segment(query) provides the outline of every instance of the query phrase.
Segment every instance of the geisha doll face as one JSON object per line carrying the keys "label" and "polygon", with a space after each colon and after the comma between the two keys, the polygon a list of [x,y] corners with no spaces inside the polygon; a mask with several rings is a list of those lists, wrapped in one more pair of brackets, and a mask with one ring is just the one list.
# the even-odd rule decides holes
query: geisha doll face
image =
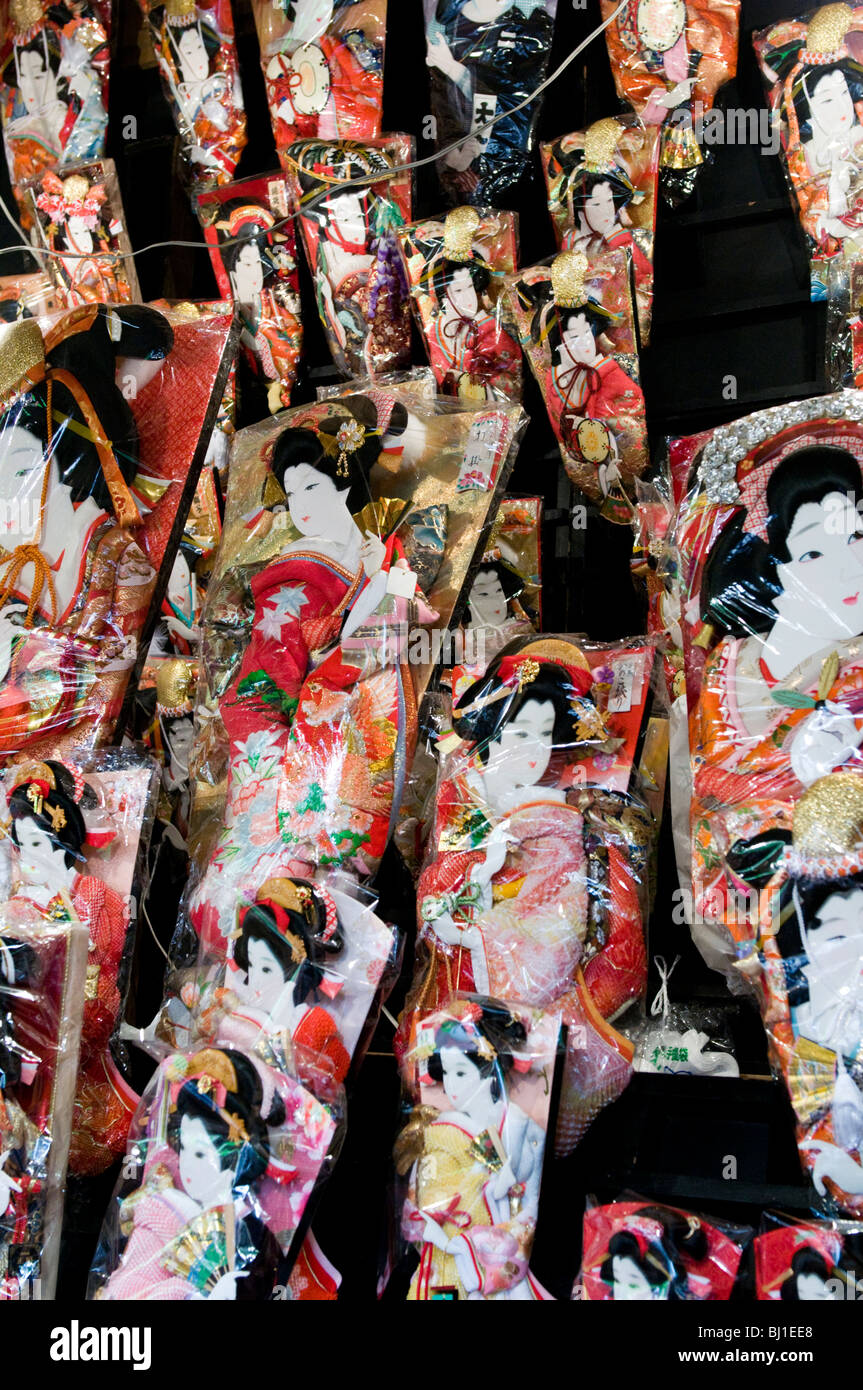
{"label": "geisha doll face", "polygon": [[347,192],[328,199],[328,209],[330,226],[344,242],[353,245],[365,245],[367,232],[364,196],[353,192]]}
{"label": "geisha doll face", "polygon": [[72,214],[67,220],[66,225],[68,243],[79,251],[88,253],[93,251],[94,242],[92,231],[83,217]]}
{"label": "geisha doll face", "polygon": [[560,364],[564,366],[571,365],[593,366],[598,357],[597,346],[589,320],[584,313],[570,313],[563,318],[562,329],[562,341],[558,351]]}
{"label": "geisha doll face", "polygon": [[289,996],[290,980],[282,964],[263,938],[253,936],[248,940],[247,951],[248,967],[245,974],[241,973],[236,992],[243,1001],[271,1015],[275,1014],[277,1008],[283,1007]]}
{"label": "geisha doll face", "polygon": [[613,1290],[614,1301],[642,1301],[666,1299],[668,1294],[668,1283],[653,1285],[635,1260],[627,1256],[617,1255],[612,1260]]}
{"label": "geisha doll face", "polygon": [[209,57],[198,26],[193,25],[183,31],[177,42],[177,49],[181,63],[183,80],[187,82],[202,81],[209,75]]}
{"label": "geisha doll face", "polygon": [[848,893],[833,893],[824,900],[813,922],[803,932],[803,943],[809,963],[804,968],[812,1004],[817,1009],[818,997],[826,995],[830,999],[841,998],[850,1004],[861,993],[863,964],[863,888],[858,888]]}
{"label": "geisha doll face", "polygon": [[613,190],[609,182],[598,182],[583,203],[583,216],[588,229],[606,240],[619,230]]}
{"label": "geisha doll face", "polygon": [[222,1168],[218,1149],[203,1119],[186,1114],[181,1120],[179,1134],[178,1164],[180,1181],[184,1190],[192,1199],[205,1206],[218,1200],[230,1186],[230,1172]]}
{"label": "geisha doll face", "polygon": [[256,245],[251,241],[240,248],[232,275],[235,298],[241,303],[250,303],[259,299],[263,291],[264,275],[260,253]]}
{"label": "geisha doll face", "polygon": [[813,1272],[799,1274],[796,1278],[796,1288],[798,1301],[834,1301],[842,1297],[840,1281],[836,1280],[834,1288],[820,1274]]}
{"label": "geisha doll face", "polygon": [[637,11],[637,26],[638,36],[645,49],[656,52],[665,52],[672,48],[684,32],[686,23],[686,10],[684,0],[639,0]]}
{"label": "geisha doll face", "polygon": [[456,1111],[469,1112],[479,1101],[491,1098],[492,1076],[483,1078],[477,1065],[459,1048],[444,1046],[440,1051],[442,1074],[442,1084],[446,1095]]}
{"label": "geisha doll face", "polygon": [[[38,494],[41,489],[44,470],[43,443],[31,432],[17,424],[5,427],[0,438],[0,501],[4,504],[0,510],[0,544],[7,549],[34,541],[39,524]],[[56,464],[52,463],[50,489],[58,484]]]}
{"label": "geisha doll face", "polygon": [[18,52],[17,63],[21,98],[29,114],[34,114],[51,106],[57,99],[56,78],[50,66],[46,67],[45,55],[37,49],[25,49]]}
{"label": "geisha doll face", "polygon": [[828,493],[818,502],[806,502],[797,509],[785,540],[790,560],[776,565],[777,575],[783,591],[775,600],[774,606],[787,623],[808,635],[822,635],[825,641],[858,635],[863,629],[863,534],[853,501],[839,493]]}
{"label": "geisha doll face", "polygon": [[555,721],[555,709],[551,700],[526,700],[515,715],[504,724],[496,740],[489,745],[488,756],[483,772],[484,785],[490,804],[499,812],[504,813],[529,800],[529,789],[536,786],[545,774],[551,759]]}
{"label": "geisha doll face", "polygon": [[812,123],[824,136],[841,136],[847,133],[856,122],[856,114],[852,96],[845,77],[840,70],[834,69],[820,76],[817,69],[806,77],[805,87],[808,97]]}
{"label": "geisha doll face", "polygon": [[66,852],[60,843],[55,841],[33,817],[21,817],[15,821],[15,836],[19,851],[17,865],[20,878],[26,886],[55,889],[67,883],[75,871],[66,866]]}
{"label": "geisha doll face", "polygon": [[507,601],[500,579],[494,570],[480,570],[470,590],[469,603],[471,622],[474,627],[499,626],[506,620],[508,613]]}
{"label": "geisha doll face", "polygon": [[344,532],[345,522],[351,520],[347,507],[347,491],[341,493],[337,491],[334,481],[308,464],[301,464],[286,469],[283,484],[291,520],[301,535],[338,539]]}
{"label": "geisha doll face", "polygon": [[475,318],[479,308],[479,299],[469,271],[465,267],[454,271],[450,278],[447,288],[447,299],[455,312],[462,317]]}

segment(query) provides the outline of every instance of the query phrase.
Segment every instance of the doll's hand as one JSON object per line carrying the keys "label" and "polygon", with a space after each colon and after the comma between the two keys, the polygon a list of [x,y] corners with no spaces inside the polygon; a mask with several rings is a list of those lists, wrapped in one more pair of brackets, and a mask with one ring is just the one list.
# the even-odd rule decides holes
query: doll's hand
{"label": "doll's hand", "polygon": [[379,536],[367,529],[365,533],[367,538],[362,544],[360,550],[360,558],[366,577],[371,578],[380,571],[386,555],[386,546]]}
{"label": "doll's hand", "polygon": [[466,71],[465,67],[455,60],[447,43],[442,34],[436,33],[428,44],[426,62],[429,67],[436,68],[454,82],[458,82]]}
{"label": "doll's hand", "polygon": [[435,936],[444,944],[453,945],[462,944],[464,934],[450,913],[443,913],[429,923]]}
{"label": "doll's hand", "polygon": [[466,1293],[471,1296],[480,1289],[480,1278],[476,1270],[474,1261],[470,1254],[470,1247],[464,1236],[458,1235],[449,1241],[445,1249],[446,1253],[456,1258],[458,1262],[458,1273]]}
{"label": "doll's hand", "polygon": [[226,1301],[235,1301],[237,1297],[236,1280],[247,1277],[249,1271],[242,1271],[232,1270],[221,1276],[209,1295],[209,1300]]}
{"label": "doll's hand", "polygon": [[423,1236],[425,1243],[432,1244],[446,1253],[451,1243],[439,1224],[431,1218],[426,1215]]}
{"label": "doll's hand", "polygon": [[485,857],[484,861],[475,865],[471,871],[472,882],[485,885],[489,883],[491,879],[504,865],[507,853],[507,837],[498,827],[494,830],[485,847]]}

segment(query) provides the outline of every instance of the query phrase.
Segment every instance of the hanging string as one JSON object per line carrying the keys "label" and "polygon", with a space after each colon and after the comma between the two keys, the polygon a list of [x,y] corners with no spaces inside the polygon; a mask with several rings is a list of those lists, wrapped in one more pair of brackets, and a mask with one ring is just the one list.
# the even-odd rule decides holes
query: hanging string
{"label": "hanging string", "polygon": [[655,956],[654,961],[660,980],[660,986],[652,1002],[650,1010],[651,1017],[659,1017],[666,1018],[670,1010],[670,1003],[668,991],[668,982],[681,958],[678,954],[669,969],[666,963],[665,958],[661,956]]}
{"label": "hanging string", "polygon": [[[398,165],[387,171],[365,174],[346,179],[321,175],[322,191],[305,200],[302,212],[294,212],[275,222],[268,230],[271,234],[300,217],[331,195],[333,186],[345,190],[390,181],[441,160],[453,151],[460,148],[467,136],[463,136],[433,154]],[[469,133],[473,137],[482,136],[503,119],[509,119],[534,101],[563,74],[570,65],[617,17],[631,0],[621,0],[614,11],[575,47],[553,72],[517,105],[496,115]],[[42,266],[45,256],[65,261],[90,258],[90,253],[59,252],[45,248],[37,248],[26,241],[20,227],[1,196],[0,209],[15,231],[18,239],[15,245],[0,248],[0,255],[28,251]],[[150,244],[136,251],[109,253],[113,261],[133,259],[156,250],[175,248],[210,252],[207,242],[180,240],[167,240]],[[243,243],[244,238],[236,237],[219,242],[219,251]]]}

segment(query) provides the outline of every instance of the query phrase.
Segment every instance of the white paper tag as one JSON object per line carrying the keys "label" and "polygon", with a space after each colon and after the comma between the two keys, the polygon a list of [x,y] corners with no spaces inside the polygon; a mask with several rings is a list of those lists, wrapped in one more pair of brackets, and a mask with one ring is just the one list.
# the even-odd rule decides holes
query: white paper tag
{"label": "white paper tag", "polygon": [[272,180],[267,182],[267,194],[271,209],[280,217],[286,217],[289,213],[285,180]]}
{"label": "white paper tag", "polygon": [[634,659],[625,659],[618,662],[614,668],[614,680],[608,700],[608,713],[623,713],[630,710],[637,695],[640,695],[640,680],[637,693],[634,687],[638,676],[638,662]]}
{"label": "white paper tag", "polygon": [[440,735],[437,741],[437,749],[443,754],[448,754],[454,751],[460,744],[462,740],[459,735],[452,731],[446,731]]}
{"label": "white paper tag", "polygon": [[497,110],[497,95],[485,93],[476,93],[473,98],[473,105],[471,127],[471,135],[478,130],[482,131],[476,139],[482,146],[486,145],[491,137],[493,127],[483,131],[480,129],[493,119]]}
{"label": "white paper tag", "polygon": [[495,412],[478,417],[471,425],[457,482],[457,491],[476,490],[487,491],[492,487],[501,455],[505,425],[505,419]]}
{"label": "white paper tag", "polygon": [[416,592],[418,579],[416,572],[397,566],[393,566],[389,569],[386,590],[388,594],[407,599],[413,598]]}

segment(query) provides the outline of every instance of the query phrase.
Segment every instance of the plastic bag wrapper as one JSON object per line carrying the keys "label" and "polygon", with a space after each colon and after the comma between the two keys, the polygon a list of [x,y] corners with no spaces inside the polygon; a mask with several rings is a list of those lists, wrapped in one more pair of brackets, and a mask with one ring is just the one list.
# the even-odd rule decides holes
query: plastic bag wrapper
{"label": "plastic bag wrapper", "polygon": [[433,631],[447,627],[514,458],[525,417],[519,407],[498,405],[478,412],[448,401],[422,402],[410,395],[377,390],[299,408],[236,434],[224,531],[204,613],[203,674],[197,718],[193,844],[198,876],[188,902],[189,917],[200,935],[232,933],[239,901],[252,901],[266,879],[323,877],[340,869],[359,882],[374,874],[393,832],[416,741],[417,711],[434,668]]}
{"label": "plastic bag wrapper", "polygon": [[290,218],[287,184],[284,174],[274,174],[227,185],[198,197],[198,212],[221,295],[236,302],[241,318],[241,341],[245,355],[255,372],[269,383],[268,400],[273,412],[289,405],[303,347],[294,223]]}
{"label": "plastic bag wrapper", "polygon": [[836,255],[819,264],[827,294],[827,323],[825,365],[828,383],[835,389],[844,386],[860,389],[863,384],[863,274],[863,263],[849,245],[844,255]]}
{"label": "plastic bag wrapper", "polygon": [[530,164],[540,97],[517,109],[539,87],[547,74],[558,0],[526,0],[508,7],[497,6],[492,17],[479,20],[465,13],[465,0],[422,0],[425,18],[432,115],[435,123],[435,149],[444,152],[437,165],[443,191],[450,203],[501,206],[516,197]]}
{"label": "plastic bag wrapper", "polygon": [[103,156],[108,115],[109,44],[111,32],[111,6],[108,0],[83,0],[73,6],[46,4],[41,0],[6,0],[0,11],[2,30],[0,108],[7,165],[25,231],[32,226],[32,215],[24,187],[47,171]]}
{"label": "plastic bag wrapper", "polygon": [[766,1212],[762,1220],[762,1232],[754,1239],[756,1296],[759,1301],[788,1302],[858,1300],[863,1279],[863,1227],[850,1221],[798,1221],[774,1212]]}
{"label": "plastic bag wrapper", "polygon": [[361,0],[360,4],[342,0],[299,0],[286,6],[273,0],[252,0],[271,121],[277,152],[285,170],[291,168],[289,148],[297,139],[376,139],[381,133],[384,57],[386,30],[386,0]]}
{"label": "plastic bag wrapper", "polygon": [[163,1059],[142,1097],[131,1129],[121,1177],[104,1223],[91,1272],[88,1297],[113,1301],[266,1300],[283,1297],[291,1266],[291,1249],[313,1190],[325,1171],[339,1130],[335,1115],[296,1079],[282,1051],[263,1046],[259,1051],[210,1047],[190,1054],[176,1053]]}
{"label": "plastic bag wrapper", "polygon": [[0,1102],[0,1300],[53,1299],[58,1266],[66,1165],[73,1120],[73,1106],[87,957],[87,934],[68,902],[65,919],[48,921],[36,910],[7,916],[6,904],[0,905],[0,1063],[4,1077]]}
{"label": "plastic bag wrapper", "polygon": [[405,258],[413,305],[440,393],[478,400],[519,400],[521,396],[521,354],[504,291],[504,277],[515,271],[518,259],[516,214],[463,206],[452,210],[445,219],[415,223],[397,233]]}
{"label": "plastic bag wrapper", "polygon": [[653,264],[659,153],[659,128],[644,125],[638,117],[624,115],[599,119],[584,131],[565,135],[540,147],[548,195],[548,206],[558,248],[582,250],[592,266],[600,264],[609,250],[627,250],[632,263],[640,337],[644,346],[649,342],[653,297]]}
{"label": "plastic bag wrapper", "polygon": [[602,514],[614,522],[631,521],[633,483],[649,463],[644,397],[640,386],[636,338],[627,255],[622,251],[608,253],[601,268],[591,269],[583,251],[564,251],[551,261],[522,271],[510,281],[509,293],[521,341],[544,400],[550,424],[557,438],[566,472],[572,482],[601,507]]}
{"label": "plastic bag wrapper", "polygon": [[373,895],[335,877],[329,885],[284,877],[262,883],[253,902],[238,902],[236,926],[227,940],[219,934],[202,937],[197,972],[180,990],[190,1014],[185,1037],[175,1008],[172,1036],[175,1045],[197,1049],[205,1045],[237,1046],[253,1051],[260,1039],[285,1034],[290,1037],[298,1076],[308,1088],[325,1097],[344,1082],[396,948],[395,932],[376,915]]}
{"label": "plastic bag wrapper", "polygon": [[422,403],[433,403],[437,396],[437,385],[431,366],[404,369],[376,375],[352,378],[349,382],[339,381],[330,381],[316,388],[316,400],[321,401],[343,396],[347,393],[362,393],[375,388],[388,389],[398,387],[400,395],[406,399],[409,394]]}
{"label": "plastic bag wrapper", "polygon": [[643,583],[647,598],[647,633],[660,640],[666,691],[670,703],[685,696],[685,683],[681,610],[680,578],[674,535],[677,505],[669,472],[657,469],[650,480],[636,482],[636,505],[633,515],[635,535],[631,567],[634,580]]}
{"label": "plastic bag wrapper", "polygon": [[37,272],[32,274],[0,276],[0,318],[4,322],[14,322],[21,318],[47,315],[61,308],[53,280],[47,272]]}
{"label": "plastic bag wrapper", "polygon": [[600,1108],[621,1093],[631,1075],[632,1046],[611,1024],[645,989],[647,967],[643,931],[649,863],[654,833],[653,818],[634,790],[633,764],[650,684],[653,649],[636,645],[614,653],[600,647],[592,660],[570,637],[544,636],[516,640],[494,659],[484,676],[459,695],[453,706],[453,731],[438,740],[440,764],[435,817],[425,865],[417,885],[418,927],[415,972],[394,1044],[408,1086],[414,1085],[409,1062],[421,1012],[445,1006],[454,991],[475,991],[560,1011],[569,1031],[557,1134],[557,1152],[570,1152]]}
{"label": "plastic bag wrapper", "polygon": [[85,762],[26,762],[6,770],[3,788],[12,827],[4,842],[2,916],[9,927],[41,918],[47,923],[69,917],[85,926],[89,938],[80,1051],[69,1171],[89,1177],[102,1172],[124,1152],[127,1129],[137,1101],[112,1052],[127,995],[136,928],[135,909],[155,804],[156,770],[151,760],[112,748],[97,753]]}
{"label": "plastic bag wrapper", "polygon": [[775,874],[761,896],[760,941],[762,1007],[772,1063],[787,1085],[795,1115],[798,1145],[802,1162],[827,1210],[848,1212],[859,1219],[863,1214],[863,941],[857,917],[863,885],[863,772],[839,770],[817,780],[795,802],[790,843],[786,842]]}
{"label": "plastic bag wrapper", "polygon": [[679,957],[668,967],[663,957],[655,957],[655,963],[660,975],[660,988],[651,1005],[649,1014],[633,1027],[624,1029],[635,1045],[634,1070],[655,1075],[739,1076],[739,1067],[732,1053],[730,1037],[722,1019],[721,1011],[669,1001],[668,984]]}
{"label": "plastic bag wrapper", "polygon": [[858,105],[863,97],[863,8],[833,3],[795,18],[785,19],[753,35],[756,56],[767,87],[768,105],[779,130],[784,164],[810,250],[813,298],[825,298],[830,261],[837,256],[843,258],[858,255],[863,224],[863,205],[859,189],[863,167],[860,154],[861,124]]}
{"label": "plastic bag wrapper", "polygon": [[40,244],[53,253],[47,260],[61,306],[70,309],[90,303],[123,304],[142,301],[125,222],[125,215],[113,160],[100,160],[64,168],[61,175],[49,169],[29,189],[31,211]]}
{"label": "plastic bag wrapper", "polygon": [[180,160],[184,178],[192,193],[230,182],[247,142],[246,118],[230,0],[211,0],[210,4],[186,0],[168,0],[165,5],[153,5],[150,0],[138,0],[159,68],[164,95],[170,107],[179,137]]}
{"label": "plastic bag wrapper", "polygon": [[560,1014],[507,1005],[490,997],[455,996],[445,1008],[422,1014],[410,1063],[419,1076],[418,1102],[395,1144],[396,1171],[408,1185],[400,1202],[402,1236],[421,1256],[407,1295],[409,1301],[448,1300],[550,1300],[529,1269],[537,1213],[560,1025]]}
{"label": "plastic bag wrapper", "polygon": [[449,683],[455,697],[482,675],[495,656],[514,639],[527,636],[541,630],[541,560],[540,555],[542,498],[516,498],[508,496],[502,499],[482,561],[475,573],[469,590],[466,620],[458,632],[452,634],[454,651],[443,653],[445,661],[450,656],[457,671],[457,688],[452,687],[452,672],[444,673],[444,681]]}
{"label": "plastic bag wrapper", "polygon": [[111,738],[132,675],[160,574],[169,570],[227,368],[233,338],[230,306],[191,319],[184,310],[159,312],[148,307],[91,305],[74,310],[53,322],[26,320],[7,327],[0,341],[0,362],[6,373],[0,417],[0,493],[6,498],[0,592],[0,758],[80,755]]}
{"label": "plastic bag wrapper", "polygon": [[[604,32],[618,96],[633,108],[645,125],[661,127],[660,188],[672,206],[690,195],[704,157],[699,141],[700,123],[713,106],[718,90],[736,75],[740,8],[739,0],[631,0]],[[602,19],[607,22],[617,9],[617,0],[601,0]]]}
{"label": "plastic bag wrapper", "polygon": [[673,467],[687,465],[692,483],[679,511],[676,531],[693,784],[690,810],[692,891],[697,915],[710,929],[713,964],[718,940],[725,936],[729,975],[758,970],[753,955],[760,895],[776,865],[777,830],[787,837],[793,806],[806,787],[838,766],[861,767],[860,743],[863,738],[863,616],[863,556],[856,499],[863,497],[863,396],[849,391],[769,409],[672,445]]}
{"label": "plastic bag wrapper", "polygon": [[686,1211],[637,1200],[623,1200],[602,1206],[589,1196],[584,1218],[582,1266],[575,1295],[590,1301],[728,1301],[732,1295],[743,1254],[753,1235],[750,1228],[710,1221]]}
{"label": "plastic bag wrapper", "polygon": [[[410,322],[409,293],[396,230],[411,219],[412,181],[411,172],[394,173],[414,159],[414,141],[407,135],[394,135],[375,143],[308,141],[295,142],[286,153],[286,165],[327,344],[337,367],[346,377],[382,374],[410,366]],[[351,184],[339,193],[339,183]],[[368,182],[372,175],[381,175],[376,182]]]}

